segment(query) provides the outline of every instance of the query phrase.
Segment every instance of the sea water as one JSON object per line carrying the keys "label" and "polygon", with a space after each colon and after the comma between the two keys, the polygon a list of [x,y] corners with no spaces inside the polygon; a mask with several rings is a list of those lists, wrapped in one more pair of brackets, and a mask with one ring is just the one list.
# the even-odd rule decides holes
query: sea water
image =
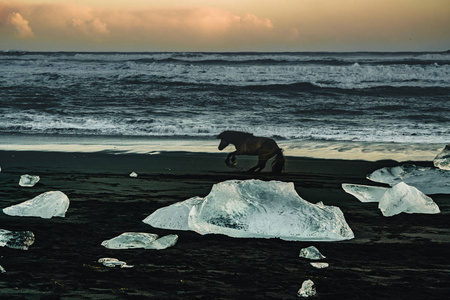
{"label": "sea water", "polygon": [[155,153],[159,151],[197,151],[218,152],[215,136],[225,130],[237,130],[274,138],[288,155],[333,158],[349,158],[373,160],[386,158],[431,160],[450,140],[450,53],[368,53],[93,53],[71,52],[30,52],[0,51],[0,150],[110,151],[141,153]]}

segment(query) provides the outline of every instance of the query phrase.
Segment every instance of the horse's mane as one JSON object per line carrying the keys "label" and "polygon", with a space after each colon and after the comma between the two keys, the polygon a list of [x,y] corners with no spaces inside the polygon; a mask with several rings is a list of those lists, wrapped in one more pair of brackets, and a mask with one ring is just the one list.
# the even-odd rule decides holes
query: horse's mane
{"label": "horse's mane", "polygon": [[239,138],[237,139],[243,138],[254,137],[254,135],[250,133],[238,131],[224,131],[217,136],[217,138],[222,139],[228,139]]}

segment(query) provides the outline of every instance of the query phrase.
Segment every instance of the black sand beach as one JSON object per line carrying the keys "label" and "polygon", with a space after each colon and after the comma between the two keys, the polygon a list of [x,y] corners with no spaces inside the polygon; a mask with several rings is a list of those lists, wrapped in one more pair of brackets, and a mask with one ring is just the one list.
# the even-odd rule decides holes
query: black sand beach
{"label": "black sand beach", "polygon": [[[306,278],[314,281],[318,299],[442,299],[450,297],[450,236],[449,221],[450,195],[431,195],[442,211],[438,215],[404,214],[384,218],[375,203],[362,203],[341,189],[341,183],[375,184],[364,178],[367,174],[381,167],[397,165],[395,161],[369,162],[365,161],[327,160],[287,157],[286,172],[278,177],[265,172],[255,175],[227,168],[224,163],[225,154],[174,152],[149,155],[98,153],[69,153],[0,151],[0,209],[16,204],[48,191],[57,190],[64,192],[70,198],[70,206],[65,218],[44,219],[31,217],[11,217],[0,211],[0,228],[15,231],[32,230],[36,237],[35,243],[26,251],[0,247],[0,264],[7,271],[0,274],[0,299],[297,299],[297,292]],[[158,208],[196,196],[207,196],[213,184],[230,179],[252,179],[294,182],[298,194],[306,200],[340,207],[355,235],[355,239],[339,242],[289,242],[276,239],[239,239],[218,235],[200,235],[194,232],[162,230],[146,225],[141,221]],[[173,247],[163,250],[109,250],[100,245],[102,241],[130,231],[156,233],[161,236],[171,233],[179,234],[178,243]],[[321,270],[312,267],[309,261],[298,257],[300,250],[311,245],[316,246],[326,257],[329,267]],[[96,261],[102,257],[115,257],[135,267],[126,269],[104,267]],[[41,181],[33,188],[24,188],[17,185],[21,174],[40,175]],[[238,166],[245,168],[252,166],[255,158],[238,157]],[[130,172],[137,172],[138,178],[130,178]],[[415,162],[422,165],[431,166],[431,162]]]}

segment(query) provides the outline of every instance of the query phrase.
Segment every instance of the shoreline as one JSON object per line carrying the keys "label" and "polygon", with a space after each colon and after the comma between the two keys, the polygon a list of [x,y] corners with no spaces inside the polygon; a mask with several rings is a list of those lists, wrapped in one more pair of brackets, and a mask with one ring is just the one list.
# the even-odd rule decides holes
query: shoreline
{"label": "shoreline", "polygon": [[[118,154],[157,154],[161,152],[175,152],[208,153],[223,154],[234,151],[234,146],[230,145],[221,152],[217,148],[219,141],[213,138],[176,138],[154,137],[127,137],[85,136],[81,137],[73,136],[46,136],[24,135],[3,135],[0,144],[0,151],[37,151],[90,153],[107,152]],[[286,156],[325,159],[363,160],[370,161],[387,160],[406,161],[431,161],[447,144],[441,143],[429,144],[382,142],[342,141],[314,141],[292,140],[275,140]]]}

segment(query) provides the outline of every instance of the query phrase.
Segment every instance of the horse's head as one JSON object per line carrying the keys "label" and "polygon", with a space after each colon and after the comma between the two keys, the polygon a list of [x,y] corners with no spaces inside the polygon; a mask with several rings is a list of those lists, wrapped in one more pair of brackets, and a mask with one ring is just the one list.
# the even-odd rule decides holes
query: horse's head
{"label": "horse's head", "polygon": [[221,141],[218,147],[219,150],[223,150],[225,148],[230,144],[229,142],[225,140],[221,140]]}
{"label": "horse's head", "polygon": [[223,132],[216,137],[219,139],[220,139],[219,150],[222,150],[226,148],[230,143],[230,142],[225,139],[224,136]]}
{"label": "horse's head", "polygon": [[216,137],[219,139],[221,139],[220,143],[218,147],[219,150],[222,150],[227,147],[230,143],[226,138],[226,136],[225,138],[226,132],[223,132]]}

